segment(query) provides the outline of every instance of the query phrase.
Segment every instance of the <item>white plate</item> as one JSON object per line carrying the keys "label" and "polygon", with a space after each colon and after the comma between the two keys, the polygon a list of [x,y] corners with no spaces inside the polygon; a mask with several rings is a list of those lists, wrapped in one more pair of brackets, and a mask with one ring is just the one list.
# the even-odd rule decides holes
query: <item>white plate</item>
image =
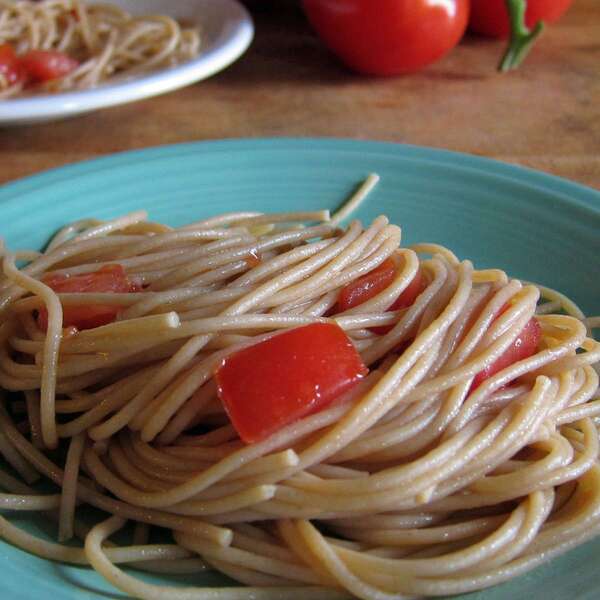
{"label": "white plate", "polygon": [[186,24],[198,24],[201,32],[201,51],[197,57],[185,63],[134,78],[106,84],[86,90],[0,100],[0,125],[33,123],[54,120],[146,98],[171,91],[209,77],[231,64],[247,49],[253,37],[254,31],[252,20],[246,9],[236,0],[148,0],[109,0],[114,4],[118,5],[134,14],[167,14],[178,19],[184,19]]}

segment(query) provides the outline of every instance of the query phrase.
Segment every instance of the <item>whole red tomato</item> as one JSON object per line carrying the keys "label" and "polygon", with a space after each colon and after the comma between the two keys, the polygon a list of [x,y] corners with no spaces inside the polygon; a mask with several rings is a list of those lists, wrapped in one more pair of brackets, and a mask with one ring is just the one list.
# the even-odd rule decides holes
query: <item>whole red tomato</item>
{"label": "whole red tomato", "polygon": [[[471,0],[471,13],[469,21],[470,30],[493,37],[508,37],[510,30],[510,25],[505,0]],[[549,23],[557,21],[572,4],[573,0],[528,0],[525,16],[526,25],[531,28],[540,20]]]}
{"label": "whole red tomato", "polygon": [[350,68],[363,73],[387,76],[416,71],[442,57],[459,42],[467,26],[469,10],[469,0],[303,0],[304,9],[311,23],[326,45]]}

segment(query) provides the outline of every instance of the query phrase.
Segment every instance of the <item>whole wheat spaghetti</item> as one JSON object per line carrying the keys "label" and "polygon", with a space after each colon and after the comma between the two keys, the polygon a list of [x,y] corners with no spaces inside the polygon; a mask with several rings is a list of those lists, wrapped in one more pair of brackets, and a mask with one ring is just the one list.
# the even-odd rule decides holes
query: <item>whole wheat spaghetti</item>
{"label": "whole wheat spaghetti", "polygon": [[[0,0],[0,45],[9,44],[20,58],[32,51],[59,52],[77,61],[75,68],[63,76],[46,82],[41,87],[47,91],[65,91],[91,88],[114,77],[130,77],[183,62],[196,56],[200,49],[200,34],[197,28],[183,26],[171,17],[164,15],[134,16],[114,4],[87,4],[81,0]],[[0,69],[0,98],[12,97],[21,93],[28,82],[26,77],[11,77]]]}
{"label": "whole wheat spaghetti", "polygon": [[[7,466],[0,474],[0,510],[40,512],[57,522],[58,543],[36,538],[0,516],[0,537],[48,560],[91,565],[118,588],[134,597],[157,599],[247,598],[248,588],[174,588],[146,584],[121,565],[163,573],[196,573],[213,568],[251,588],[254,598],[343,598],[387,599],[458,594],[495,585],[527,571],[596,535],[600,528],[600,492],[598,375],[592,365],[600,360],[600,345],[587,329],[597,324],[558,292],[512,279],[501,270],[478,270],[438,244],[401,245],[401,230],[382,216],[366,226],[354,220],[344,229],[325,211],[283,214],[229,213],[177,228],[147,221],[142,211],[106,223],[90,219],[64,227],[41,254],[3,251],[0,287],[0,384],[4,392],[0,414],[0,450]],[[334,403],[286,425],[256,443],[243,443],[221,403],[214,373],[225,358],[293,329],[319,322],[336,324],[345,332],[370,373]],[[57,292],[52,281],[95,273],[121,265],[133,288],[115,292]],[[399,266],[390,284],[360,305],[340,311],[340,291],[391,259]],[[541,339],[534,353],[478,380],[512,345],[533,318],[541,328]],[[74,308],[101,306],[115,317],[102,325],[80,330],[62,321]],[[424,284],[410,306],[388,310],[420,271]],[[129,521],[136,523],[128,545],[117,546],[109,539]],[[89,504],[107,513],[106,520],[91,525],[81,518]],[[172,532],[170,543],[152,543],[157,527]],[[54,482],[54,492],[44,494],[35,488],[37,478]],[[72,535],[82,540],[81,546],[63,545]]]}

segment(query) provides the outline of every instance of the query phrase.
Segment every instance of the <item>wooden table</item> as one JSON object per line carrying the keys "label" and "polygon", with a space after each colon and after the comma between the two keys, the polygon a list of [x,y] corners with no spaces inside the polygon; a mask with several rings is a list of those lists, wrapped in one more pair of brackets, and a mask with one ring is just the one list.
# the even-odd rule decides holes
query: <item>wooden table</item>
{"label": "wooden table", "polygon": [[0,129],[0,183],[53,167],[113,152],[184,141],[253,136],[332,136],[386,140],[440,147],[487,156],[540,169],[600,188],[600,0],[577,0],[565,20],[548,30],[521,70],[504,76],[494,72],[503,44],[470,36],[445,59],[417,75],[392,79],[365,78],[346,71],[318,42],[295,4],[280,0],[269,3],[270,9],[255,13],[257,32],[251,50],[229,69],[209,80],[160,97],[60,122],[26,127]]}

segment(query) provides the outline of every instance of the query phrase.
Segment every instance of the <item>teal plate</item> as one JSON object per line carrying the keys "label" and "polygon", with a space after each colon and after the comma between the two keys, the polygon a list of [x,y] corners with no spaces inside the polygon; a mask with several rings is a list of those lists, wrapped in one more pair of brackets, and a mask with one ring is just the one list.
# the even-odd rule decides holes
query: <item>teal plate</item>
{"label": "teal plate", "polygon": [[[0,219],[3,237],[10,248],[38,248],[64,223],[87,216],[108,218],[145,207],[153,219],[176,225],[220,212],[236,210],[277,211],[299,209],[335,208],[369,172],[378,172],[383,179],[357,215],[365,221],[383,213],[403,228],[403,243],[432,240],[452,248],[459,257],[472,259],[479,268],[496,266],[519,278],[533,280],[565,292],[589,314],[600,313],[600,192],[558,178],[480,158],[424,148],[372,142],[318,139],[268,139],[185,144],[120,154],[51,171],[6,185],[0,191]],[[13,599],[72,599],[125,598],[92,570],[46,562],[0,542],[0,598]],[[526,598],[593,600],[600,597],[597,574],[600,538],[509,583],[468,596],[473,600],[492,600]],[[220,576],[206,575],[193,578],[141,577],[147,581],[200,585],[231,584]],[[20,515],[18,520],[30,530],[45,534],[45,523],[29,522]]]}

